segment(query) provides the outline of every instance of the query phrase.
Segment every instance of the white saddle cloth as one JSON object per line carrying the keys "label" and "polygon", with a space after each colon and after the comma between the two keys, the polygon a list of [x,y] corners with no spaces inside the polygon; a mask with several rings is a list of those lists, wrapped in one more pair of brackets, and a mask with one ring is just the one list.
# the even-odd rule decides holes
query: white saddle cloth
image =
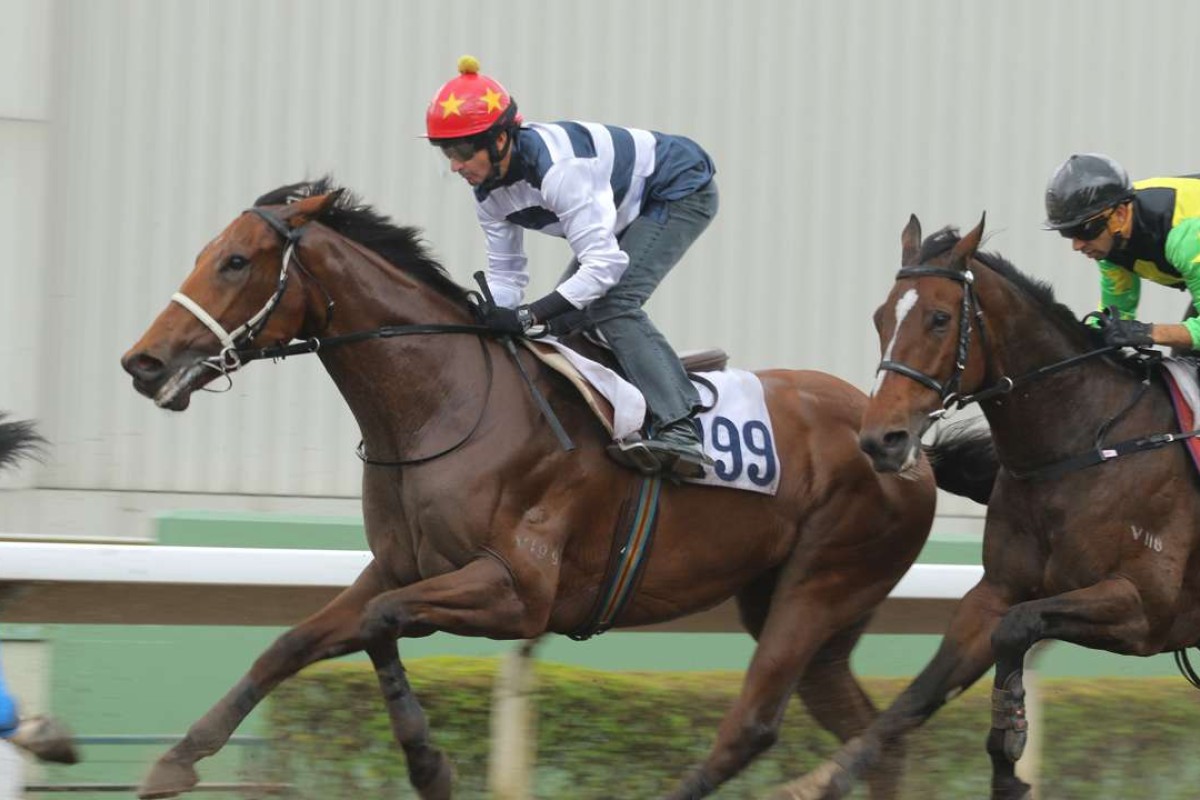
{"label": "white saddle cloth", "polygon": [[[705,477],[686,482],[747,490],[772,495],[778,491],[780,469],[771,422],[761,382],[755,374],[738,368],[717,372],[697,373],[716,388],[718,396],[716,406],[696,415],[706,453],[715,461],[714,467],[706,469]],[[639,437],[646,413],[646,403],[640,391],[616,372],[547,337],[537,342],[551,346],[575,368],[585,380],[613,406],[612,436],[616,442]],[[703,382],[694,382],[705,406],[713,403],[712,391]]]}

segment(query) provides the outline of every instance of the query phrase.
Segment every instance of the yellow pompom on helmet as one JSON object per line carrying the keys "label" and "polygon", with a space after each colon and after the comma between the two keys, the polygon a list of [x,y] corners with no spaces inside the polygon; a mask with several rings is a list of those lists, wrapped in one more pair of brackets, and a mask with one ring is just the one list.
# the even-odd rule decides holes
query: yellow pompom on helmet
{"label": "yellow pompom on helmet", "polygon": [[444,84],[433,97],[426,111],[426,133],[430,140],[462,139],[493,131],[519,126],[522,121],[515,102],[505,88],[496,80],[479,72],[480,64],[474,56],[464,55],[458,61],[458,75]]}

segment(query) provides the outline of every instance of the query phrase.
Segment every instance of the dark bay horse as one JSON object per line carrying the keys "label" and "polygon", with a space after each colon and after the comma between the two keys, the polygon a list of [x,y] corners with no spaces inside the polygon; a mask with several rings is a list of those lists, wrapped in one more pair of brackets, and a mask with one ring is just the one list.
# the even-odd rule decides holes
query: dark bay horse
{"label": "dark bay horse", "polygon": [[[993,767],[992,798],[1028,798],[1030,788],[1013,773],[1027,735],[1022,674],[1024,654],[1039,640],[1054,639],[1122,654],[1145,656],[1187,648],[1200,641],[1200,500],[1197,477],[1184,447],[1156,436],[1179,431],[1167,389],[1144,357],[1126,356],[1101,346],[1091,329],[1055,300],[1050,287],[1027,277],[997,255],[977,253],[984,222],[962,238],[947,228],[923,241],[915,216],[902,233],[902,266],[893,289],[874,315],[884,359],[863,421],[862,446],[882,472],[895,472],[909,462],[932,413],[957,400],[980,402],[991,428],[1001,466],[988,509],[983,542],[984,578],[963,599],[933,660],[865,733],[780,797],[841,798],[849,783],[885,751],[995,664],[992,727],[986,743]],[[1132,451],[1115,459],[1101,450]]]}
{"label": "dark bay horse", "polygon": [[[576,631],[587,622],[603,588],[621,507],[644,480],[606,457],[607,435],[567,382],[522,351],[519,359],[579,447],[570,453],[558,445],[504,345],[477,327],[468,296],[428,255],[413,229],[397,227],[350,195],[323,182],[281,188],[261,199],[204,248],[175,298],[122,360],[137,390],[164,408],[183,411],[195,389],[240,364],[246,346],[343,336],[399,325],[412,335],[375,337],[320,348],[318,355],[361,427],[362,451],[373,462],[407,462],[407,466],[366,464],[361,499],[372,562],[350,588],[269,646],[244,677],[157,762],[139,790],[142,797],[167,797],[190,789],[197,781],[194,763],[220,749],[244,717],[280,682],[314,661],[365,649],[375,667],[397,740],[406,754],[411,783],[426,800],[451,797],[451,765],[431,740],[424,715],[406,680],[395,640],[442,631],[504,640]],[[838,378],[814,372],[773,370],[761,372],[783,478],[776,496],[688,485],[661,485],[654,546],[635,592],[615,623],[623,627],[671,620],[736,596],[743,623],[758,642],[741,695],[726,717],[709,757],[668,795],[679,800],[706,796],[774,742],[786,703],[797,693],[818,721],[844,741],[865,728],[876,711],[849,670],[849,655],[871,615],[917,556],[932,524],[936,481],[926,458],[900,475],[879,475],[858,447],[865,396]],[[980,454],[974,442],[939,445],[933,458],[949,486]],[[870,779],[875,800],[896,797],[895,769],[880,769]],[[955,488],[985,500],[993,475]]]}

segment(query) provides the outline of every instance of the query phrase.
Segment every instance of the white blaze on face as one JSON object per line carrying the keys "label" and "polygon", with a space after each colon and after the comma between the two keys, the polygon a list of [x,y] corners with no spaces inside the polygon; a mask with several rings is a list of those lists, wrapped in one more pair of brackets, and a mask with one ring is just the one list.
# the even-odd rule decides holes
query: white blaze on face
{"label": "white blaze on face", "polygon": [[[896,321],[892,337],[882,357],[884,361],[891,360],[894,346],[905,318],[917,303],[918,294],[915,288],[910,289],[901,296],[897,302],[894,314]],[[888,370],[879,370],[870,394],[874,396],[882,386],[884,379],[888,374]]]}
{"label": "white blaze on face", "polygon": [[228,229],[221,231],[218,235],[205,246],[204,250],[208,250],[210,248],[216,247],[222,244],[228,236]]}

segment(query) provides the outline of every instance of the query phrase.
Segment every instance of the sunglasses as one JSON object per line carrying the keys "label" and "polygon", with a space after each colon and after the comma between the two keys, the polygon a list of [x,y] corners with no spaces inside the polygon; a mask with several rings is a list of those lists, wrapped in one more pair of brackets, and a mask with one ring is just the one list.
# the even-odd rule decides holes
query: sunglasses
{"label": "sunglasses", "polygon": [[1098,237],[1106,228],[1111,214],[1104,213],[1073,226],[1059,230],[1064,238],[1075,240],[1090,241]]}
{"label": "sunglasses", "polygon": [[471,159],[480,148],[472,141],[466,140],[448,143],[439,146],[444,155],[449,159],[456,161],[463,162]]}

